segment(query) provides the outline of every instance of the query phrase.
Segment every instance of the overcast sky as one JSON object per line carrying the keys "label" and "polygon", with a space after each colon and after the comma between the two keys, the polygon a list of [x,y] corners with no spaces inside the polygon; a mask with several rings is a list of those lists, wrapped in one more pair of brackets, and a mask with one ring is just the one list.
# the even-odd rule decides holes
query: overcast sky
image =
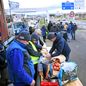
{"label": "overcast sky", "polygon": [[[68,1],[69,0],[12,0],[11,0],[9,1],[19,2],[19,8],[41,8],[45,7],[56,6],[60,7],[61,10],[61,3],[64,2]],[[5,0],[3,0],[4,4],[4,8],[7,9],[9,9],[8,1],[10,0]],[[69,1],[73,2],[76,0],[70,0]],[[86,0],[85,0],[85,4],[84,2],[85,5],[85,9],[86,7]],[[58,8],[57,7],[57,9],[58,9]],[[85,11],[85,10],[84,9],[84,11]]]}
{"label": "overcast sky", "polygon": [[[54,5],[56,5],[61,1],[59,0],[60,1],[54,0],[9,0],[12,1],[19,2],[20,4],[20,8],[35,8],[46,7]],[[8,4],[8,0],[3,0],[4,2],[4,4],[5,8],[9,8]]]}
{"label": "overcast sky", "polygon": [[[11,1],[19,2],[20,3],[20,8],[40,8],[40,7],[48,7],[48,6],[58,5],[58,6],[61,5],[61,2],[68,1],[68,0],[10,0]],[[7,8],[9,8],[9,5],[8,5],[8,0],[3,0],[4,1],[4,6],[6,10]],[[85,0],[85,5],[86,5],[86,0]],[[71,0],[71,2],[75,0]],[[70,0],[69,0],[70,1]]]}

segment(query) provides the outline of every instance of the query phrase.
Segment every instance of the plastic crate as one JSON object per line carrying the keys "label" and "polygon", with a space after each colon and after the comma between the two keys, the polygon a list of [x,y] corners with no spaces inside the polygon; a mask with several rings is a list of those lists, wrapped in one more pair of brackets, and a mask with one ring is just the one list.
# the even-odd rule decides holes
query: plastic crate
{"label": "plastic crate", "polygon": [[42,81],[41,84],[41,86],[59,86],[59,83],[57,82],[52,82]]}

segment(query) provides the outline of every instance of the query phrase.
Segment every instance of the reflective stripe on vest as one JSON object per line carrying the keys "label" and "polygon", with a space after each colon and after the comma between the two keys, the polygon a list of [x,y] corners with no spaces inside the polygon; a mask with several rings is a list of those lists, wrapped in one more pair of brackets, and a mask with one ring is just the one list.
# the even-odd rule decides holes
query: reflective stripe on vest
{"label": "reflective stripe on vest", "polygon": [[[33,62],[33,64],[37,64],[38,62],[39,57],[35,56],[32,56],[30,55]],[[30,41],[28,42],[31,44],[34,51],[38,51],[37,50],[34,44]]]}

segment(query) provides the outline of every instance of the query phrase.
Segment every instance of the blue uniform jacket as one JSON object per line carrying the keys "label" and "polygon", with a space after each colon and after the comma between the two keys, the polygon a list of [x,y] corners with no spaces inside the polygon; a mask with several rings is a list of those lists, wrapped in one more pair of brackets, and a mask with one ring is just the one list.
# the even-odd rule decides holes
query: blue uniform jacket
{"label": "blue uniform jacket", "polygon": [[[33,79],[26,71],[23,66],[24,64],[24,56],[23,51],[27,51],[24,49],[24,44],[21,43],[16,40],[14,41],[13,41],[7,49],[6,51],[6,55],[8,66],[9,75],[11,80],[11,82],[12,80],[14,84],[16,84],[18,85],[16,85],[14,86],[25,86],[25,84],[31,84],[31,83]],[[19,85],[18,84],[19,82],[20,84]]]}
{"label": "blue uniform jacket", "polygon": [[72,27],[71,29],[71,24],[69,24],[67,29],[67,33],[71,33]]}
{"label": "blue uniform jacket", "polygon": [[42,36],[46,36],[46,27],[44,26],[43,25],[41,29],[42,33]]}

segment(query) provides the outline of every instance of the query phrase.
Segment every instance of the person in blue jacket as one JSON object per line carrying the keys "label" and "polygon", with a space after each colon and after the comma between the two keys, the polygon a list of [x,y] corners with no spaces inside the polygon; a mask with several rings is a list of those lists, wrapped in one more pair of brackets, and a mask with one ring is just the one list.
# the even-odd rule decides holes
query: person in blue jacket
{"label": "person in blue jacket", "polygon": [[53,57],[60,55],[61,54],[62,54],[66,57],[66,61],[70,60],[69,59],[69,55],[71,50],[64,38],[59,34],[55,33],[51,33],[48,35],[48,39],[52,41],[53,43],[52,47],[49,52],[51,54],[49,54],[45,57],[50,57],[48,58]]}
{"label": "person in blue jacket", "polygon": [[29,54],[25,47],[29,40],[30,40],[30,36],[28,32],[27,31],[23,31],[19,33],[19,34],[15,39],[8,47],[6,51],[6,57],[8,66],[8,70],[10,79],[13,83],[14,86],[35,86],[35,81],[33,77],[34,77],[34,74],[32,74],[34,71],[34,67]]}
{"label": "person in blue jacket", "polygon": [[47,32],[45,25],[43,25],[41,29],[43,38],[43,41],[46,42],[46,30]]}

